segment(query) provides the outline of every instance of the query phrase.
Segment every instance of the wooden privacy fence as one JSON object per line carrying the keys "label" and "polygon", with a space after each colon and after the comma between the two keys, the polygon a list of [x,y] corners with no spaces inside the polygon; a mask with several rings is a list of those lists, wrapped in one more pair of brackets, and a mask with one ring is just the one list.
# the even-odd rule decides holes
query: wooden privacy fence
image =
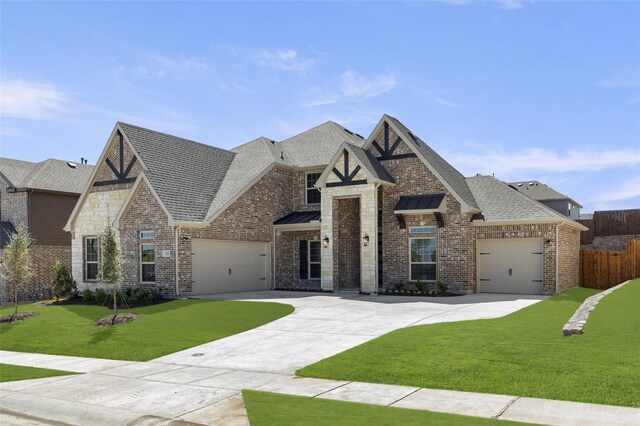
{"label": "wooden privacy fence", "polygon": [[627,242],[627,250],[625,251],[580,250],[580,286],[584,287],[604,290],[615,286],[627,280],[640,277],[640,240],[631,240]]}

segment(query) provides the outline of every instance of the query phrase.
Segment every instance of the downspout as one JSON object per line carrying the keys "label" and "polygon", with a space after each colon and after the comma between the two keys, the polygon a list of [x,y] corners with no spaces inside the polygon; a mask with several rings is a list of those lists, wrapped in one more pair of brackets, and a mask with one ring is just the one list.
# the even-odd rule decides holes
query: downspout
{"label": "downspout", "polygon": [[557,224],[556,227],[555,250],[556,251],[555,280],[555,284],[554,293],[556,293],[558,289],[559,265],[559,228],[560,224]]}
{"label": "downspout", "polygon": [[180,294],[179,283],[179,232],[180,226],[176,225],[174,228],[175,240],[175,251],[174,249],[175,257],[175,276],[176,298],[178,298]]}
{"label": "downspout", "polygon": [[276,264],[275,260],[276,252],[276,231],[275,226],[272,225],[273,231],[272,246],[273,244],[273,252],[271,253],[272,261],[272,269],[271,276],[272,280],[270,286],[271,290],[274,290],[275,286],[275,275],[276,269],[275,271]]}

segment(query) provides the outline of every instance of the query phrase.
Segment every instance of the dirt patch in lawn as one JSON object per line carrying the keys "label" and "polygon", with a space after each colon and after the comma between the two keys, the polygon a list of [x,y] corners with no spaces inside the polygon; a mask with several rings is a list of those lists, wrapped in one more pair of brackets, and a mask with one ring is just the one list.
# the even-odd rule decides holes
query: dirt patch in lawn
{"label": "dirt patch in lawn", "polygon": [[97,326],[112,326],[133,321],[137,319],[139,315],[130,313],[126,313],[124,314],[118,314],[116,315],[112,314],[102,318],[96,321],[95,324]]}
{"label": "dirt patch in lawn", "polygon": [[6,323],[24,320],[34,317],[37,315],[33,312],[20,312],[16,314],[14,314],[1,316],[0,319],[0,323]]}

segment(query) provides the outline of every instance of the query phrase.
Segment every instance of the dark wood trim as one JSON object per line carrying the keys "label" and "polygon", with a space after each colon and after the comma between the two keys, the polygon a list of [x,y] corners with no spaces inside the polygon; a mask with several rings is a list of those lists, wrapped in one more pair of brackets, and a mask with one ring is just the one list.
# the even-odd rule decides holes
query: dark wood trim
{"label": "dark wood trim", "polygon": [[342,181],[346,180],[345,179],[345,175],[344,177],[334,166],[333,171],[333,173]]}
{"label": "dark wood trim", "polygon": [[417,157],[418,156],[414,153],[404,153],[406,154],[401,154],[385,156],[379,156],[375,158],[379,161],[382,161],[400,159]]}
{"label": "dark wood trim", "polygon": [[350,181],[337,182],[327,183],[326,186],[328,187],[337,187],[344,186],[357,185],[366,184],[368,180],[354,180]]}
{"label": "dark wood trim", "polygon": [[361,169],[362,168],[358,165],[351,173],[347,178],[348,181],[352,181],[357,174]]}
{"label": "dark wood trim", "polygon": [[129,177],[131,178],[126,178],[113,180],[103,181],[99,181],[94,183],[93,186],[105,186],[118,184],[129,183],[136,181],[136,177]]}

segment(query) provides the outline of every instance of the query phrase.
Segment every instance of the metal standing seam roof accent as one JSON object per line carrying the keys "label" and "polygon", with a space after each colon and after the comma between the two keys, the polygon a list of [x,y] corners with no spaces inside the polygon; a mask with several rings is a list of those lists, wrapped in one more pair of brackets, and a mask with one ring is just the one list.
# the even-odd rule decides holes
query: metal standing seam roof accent
{"label": "metal standing seam roof accent", "polygon": [[308,223],[316,221],[320,221],[321,217],[321,211],[308,211],[306,212],[294,212],[287,215],[273,222],[274,225],[299,224]]}
{"label": "metal standing seam roof accent", "polygon": [[445,198],[445,194],[428,194],[430,195],[406,196],[401,196],[398,202],[394,208],[394,211],[419,210],[435,210],[439,208]]}
{"label": "metal standing seam roof accent", "polygon": [[415,135],[397,119],[388,115],[385,115],[398,129],[407,141],[411,142],[436,171],[466,204],[471,208],[480,208],[463,175],[446,161],[423,141]]}
{"label": "metal standing seam roof accent", "polygon": [[119,122],[120,127],[147,168],[144,173],[174,220],[195,221],[203,221],[236,154],[230,151],[125,123]]}
{"label": "metal standing seam roof accent", "polygon": [[16,230],[12,223],[8,221],[2,221],[0,224],[0,247],[4,247],[8,245],[13,234],[16,233]]}
{"label": "metal standing seam roof accent", "polygon": [[367,170],[376,178],[386,182],[395,183],[395,180],[384,167],[375,157],[374,155],[360,147],[352,144],[348,143],[349,147],[354,154]]}
{"label": "metal standing seam roof accent", "polygon": [[465,178],[476,199],[479,202],[482,216],[486,222],[501,221],[557,219],[568,220],[568,218],[552,209],[518,191],[516,191],[503,182],[491,176],[477,176]]}
{"label": "metal standing seam roof accent", "polygon": [[70,167],[67,161],[54,159],[49,159],[36,163],[6,158],[0,158],[0,171],[10,182],[14,188],[23,188],[47,191],[66,192],[64,193],[81,194],[87,182],[90,178],[95,166],[75,163],[75,167]]}

